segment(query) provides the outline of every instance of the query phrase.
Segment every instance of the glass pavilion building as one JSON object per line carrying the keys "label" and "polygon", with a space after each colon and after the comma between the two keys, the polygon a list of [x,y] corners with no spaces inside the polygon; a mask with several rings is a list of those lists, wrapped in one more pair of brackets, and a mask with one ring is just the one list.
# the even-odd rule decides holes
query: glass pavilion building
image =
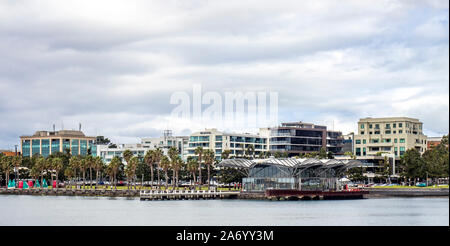
{"label": "glass pavilion building", "polygon": [[88,149],[95,156],[97,152],[95,142],[96,138],[86,136],[82,131],[66,130],[59,131],[39,131],[31,136],[20,136],[22,155],[25,157],[31,157],[35,155],[40,155],[46,157],[53,153],[60,152],[65,152],[67,148],[72,155],[79,155],[84,156],[88,154]]}
{"label": "glass pavilion building", "polygon": [[253,160],[241,159],[227,159],[218,164],[218,167],[225,168],[234,168],[240,170],[247,176],[242,182],[244,191],[264,191],[268,189],[313,190],[327,191],[340,189],[340,184],[339,179],[344,176],[344,173],[347,169],[364,165],[364,164],[357,160],[316,159],[314,158],[271,158],[265,159],[257,159]]}

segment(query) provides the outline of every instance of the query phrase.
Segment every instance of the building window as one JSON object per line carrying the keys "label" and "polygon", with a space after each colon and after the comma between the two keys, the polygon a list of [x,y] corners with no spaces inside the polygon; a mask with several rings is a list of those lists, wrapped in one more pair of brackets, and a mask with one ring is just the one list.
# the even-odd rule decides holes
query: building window
{"label": "building window", "polygon": [[385,133],[386,134],[391,134],[391,131],[390,130],[386,130]]}
{"label": "building window", "polygon": [[394,143],[397,143],[397,138],[395,138],[394,141]]}
{"label": "building window", "polygon": [[356,152],[355,150],[357,156],[361,156],[361,148],[356,148]]}
{"label": "building window", "polygon": [[363,135],[364,135],[364,131],[361,131],[360,134]]}
{"label": "building window", "polygon": [[402,128],[402,123],[399,123],[399,128]]}
{"label": "building window", "polygon": [[380,134],[380,131],[375,131],[374,134]]}
{"label": "building window", "polygon": [[375,129],[380,129],[379,124],[375,124]]}
{"label": "building window", "polygon": [[47,157],[49,156],[50,152],[50,143],[49,139],[43,139],[42,142],[42,156]]}
{"label": "building window", "polygon": [[40,139],[33,139],[32,142],[32,155],[35,155],[40,154]]}
{"label": "building window", "polygon": [[400,147],[400,156],[403,156],[405,152],[405,147]]}
{"label": "building window", "polygon": [[396,128],[396,123],[393,123],[393,128]]}
{"label": "building window", "polygon": [[361,124],[360,127],[362,129],[364,129],[364,124]]}
{"label": "building window", "polygon": [[372,124],[369,124],[369,128],[372,129]]}
{"label": "building window", "polygon": [[363,156],[366,156],[366,148],[364,146],[363,151]]}
{"label": "building window", "polygon": [[405,139],[403,138],[401,138],[400,141],[400,143],[405,143]]}
{"label": "building window", "polygon": [[386,129],[390,129],[390,124],[386,124],[386,128],[385,126]]}
{"label": "building window", "polygon": [[363,139],[363,144],[366,144],[366,139]]}
{"label": "building window", "polygon": [[59,152],[60,152],[60,139],[52,139],[51,142],[51,150],[52,154]]}
{"label": "building window", "polygon": [[361,144],[361,140],[355,140],[355,144]]}
{"label": "building window", "polygon": [[400,135],[401,134],[404,132],[401,130],[398,131]]}
{"label": "building window", "polygon": [[222,136],[215,136],[215,140],[218,141],[222,141]]}

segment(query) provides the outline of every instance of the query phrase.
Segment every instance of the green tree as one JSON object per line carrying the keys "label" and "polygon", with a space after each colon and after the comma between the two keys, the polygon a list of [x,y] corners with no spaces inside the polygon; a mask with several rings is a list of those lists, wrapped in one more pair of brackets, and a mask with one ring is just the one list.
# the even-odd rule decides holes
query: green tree
{"label": "green tree", "polygon": [[412,178],[414,179],[419,178],[423,179],[426,175],[426,168],[424,164],[425,164],[423,158],[421,158],[420,152],[414,148],[412,149],[407,150],[401,158],[401,162],[400,162],[404,171],[404,176],[408,178]]}
{"label": "green tree", "polygon": [[58,188],[58,182],[59,184],[58,180],[59,172],[63,167],[63,160],[61,158],[57,157],[56,157],[52,159],[52,169],[55,170],[56,174],[56,188]]}
{"label": "green tree", "polygon": [[389,180],[391,169],[389,161],[387,156],[385,156],[384,159],[379,161],[379,169],[378,174],[387,182]]}
{"label": "green tree", "polygon": [[253,144],[249,144],[248,146],[247,144],[247,148],[246,153],[249,158],[254,159],[255,159],[254,152],[255,154],[255,148]]}
{"label": "green tree", "polygon": [[195,155],[198,155],[198,159],[199,167],[198,165],[199,171],[199,184],[201,187],[202,183],[202,160],[203,154],[204,152],[203,147],[200,146],[195,149]]}
{"label": "green tree", "polygon": [[326,148],[322,147],[319,152],[318,155],[319,159],[326,159],[327,157],[327,153]]}
{"label": "green tree", "polygon": [[192,175],[194,183],[195,186],[196,180],[196,172],[198,168],[198,164],[197,160],[193,159],[189,159],[187,163],[187,168],[188,172]]}
{"label": "green tree", "polygon": [[21,167],[22,163],[22,157],[20,156],[15,156],[13,157],[12,158],[12,163],[15,168],[15,174],[16,172],[15,176],[17,177],[14,177],[18,180],[20,179],[19,176],[19,168]]}
{"label": "green tree", "polygon": [[158,188],[160,188],[160,180],[161,182],[160,176],[161,162],[162,158],[164,155],[162,150],[158,148],[154,151],[153,159],[154,157],[154,161],[157,165],[157,170],[158,184]]}
{"label": "green tree", "polygon": [[123,157],[127,164],[128,164],[131,159],[133,156],[133,152],[130,150],[125,150],[123,153]]}
{"label": "green tree", "polygon": [[111,187],[114,187],[117,191],[117,174],[121,165],[122,165],[122,162],[119,156],[114,156],[111,161],[108,167],[110,175],[110,179]]}
{"label": "green tree", "polygon": [[95,188],[96,190],[99,183],[99,179],[100,173],[104,168],[105,167],[102,159],[100,159],[102,158],[98,156],[94,158],[94,162],[93,165],[96,172],[96,181]]}
{"label": "green tree", "polygon": [[39,173],[41,177],[41,188],[43,184],[43,177],[44,171],[45,171],[47,166],[47,162],[45,158],[41,156],[37,159],[36,163],[36,167],[38,171],[39,169]]}
{"label": "green tree", "polygon": [[207,166],[208,180],[208,190],[210,187],[211,180],[210,177],[210,166],[214,163],[215,159],[215,154],[213,150],[207,149],[204,153],[204,157],[205,165]]}
{"label": "green tree", "polygon": [[356,159],[356,156],[351,152],[348,151],[344,153],[344,155],[350,157],[352,159]]}
{"label": "green tree", "polygon": [[167,190],[168,184],[168,171],[170,167],[170,161],[168,157],[166,156],[162,156],[160,165],[163,170],[165,174],[165,186]]}
{"label": "green tree", "polygon": [[148,151],[147,151],[144,158],[144,162],[150,167],[151,177],[151,189],[153,189],[154,175],[154,166],[155,156],[155,152],[154,150],[150,150]]}
{"label": "green tree", "polygon": [[175,181],[176,171],[176,167],[178,163],[177,162],[177,158],[179,154],[177,149],[175,147],[171,147],[168,151],[168,156],[169,154],[171,168],[173,172],[172,177],[172,184],[175,189]]}
{"label": "green tree", "polygon": [[223,160],[228,159],[230,158],[231,150],[227,149],[228,150],[224,150],[221,155],[221,159]]}
{"label": "green tree", "polygon": [[5,175],[6,186],[9,182],[9,177],[11,172],[13,168],[12,158],[8,156],[0,156],[1,166],[3,171]]}

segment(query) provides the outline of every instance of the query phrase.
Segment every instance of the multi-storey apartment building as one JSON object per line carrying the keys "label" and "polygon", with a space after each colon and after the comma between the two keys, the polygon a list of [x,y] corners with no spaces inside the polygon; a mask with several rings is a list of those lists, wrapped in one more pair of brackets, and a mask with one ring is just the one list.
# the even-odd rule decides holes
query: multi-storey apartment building
{"label": "multi-storey apartment building", "polygon": [[427,148],[427,138],[423,133],[423,123],[416,119],[405,117],[389,117],[387,118],[364,118],[359,120],[358,125],[358,131],[354,138],[354,154],[357,156],[373,156],[380,152],[395,154],[398,157],[402,156],[408,149],[415,148],[421,153],[425,152]]}
{"label": "multi-storey apartment building", "polygon": [[172,147],[176,147],[179,152],[181,158],[185,161],[186,161],[188,152],[187,150],[189,138],[188,136],[173,136],[171,130],[167,130],[163,132],[165,134],[161,137],[149,138],[143,138],[141,139],[141,143],[144,148],[152,149],[156,149],[158,148],[162,150],[165,155],[168,155],[168,150]]}
{"label": "multi-storey apartment building", "polygon": [[354,146],[354,135],[355,135],[352,131],[351,133],[344,135],[343,136],[343,145],[342,152],[344,153],[349,152],[353,153],[354,149],[353,144]]}
{"label": "multi-storey apartment building", "polygon": [[21,136],[21,149],[24,157],[31,157],[34,155],[40,155],[46,157],[53,153],[60,152],[65,152],[67,148],[72,155],[80,155],[84,156],[88,154],[88,149],[92,153],[96,153],[96,146],[94,145],[95,137],[91,137],[85,136],[84,132],[72,130],[61,130],[59,131],[37,131],[34,135],[30,136]]}
{"label": "multi-storey apartment building", "polygon": [[112,158],[116,156],[122,158],[123,158],[123,153],[125,150],[129,150],[142,161],[145,155],[145,153],[150,149],[145,147],[141,144],[118,144],[117,147],[111,148],[110,146],[106,145],[97,145],[97,155],[101,157],[102,158],[104,162],[109,163],[111,162]]}
{"label": "multi-storey apartment building", "polygon": [[97,145],[97,152],[98,156],[101,156],[106,163],[109,163],[112,159],[115,156],[123,158],[123,153],[125,150],[129,150],[136,156],[142,160],[148,150],[162,149],[164,155],[168,155],[168,152],[171,147],[175,147],[179,152],[181,158],[186,162],[187,156],[187,149],[188,141],[189,137],[185,136],[172,136],[172,132],[167,129],[162,137],[146,138],[141,138],[141,143],[133,144],[119,144],[114,149],[107,145]]}
{"label": "multi-storey apartment building", "polygon": [[263,152],[268,152],[267,138],[259,135],[250,134],[228,133],[222,132],[215,129],[205,129],[204,131],[196,132],[190,135],[187,150],[187,156],[196,157],[195,153],[195,149],[200,146],[206,149],[210,149],[214,151],[216,160],[220,160],[223,151],[230,150],[230,157],[242,157],[246,153],[249,146],[251,145],[255,148],[253,153],[256,157]]}
{"label": "multi-storey apartment building", "polygon": [[343,142],[342,133],[337,131],[327,131],[327,127],[310,123],[298,122],[293,122],[289,123],[282,123],[280,127],[266,128],[261,128],[259,134],[268,138],[269,150],[271,152],[287,152],[289,157],[293,156],[297,156],[303,153],[318,152],[322,148],[323,148],[336,154],[342,152]]}

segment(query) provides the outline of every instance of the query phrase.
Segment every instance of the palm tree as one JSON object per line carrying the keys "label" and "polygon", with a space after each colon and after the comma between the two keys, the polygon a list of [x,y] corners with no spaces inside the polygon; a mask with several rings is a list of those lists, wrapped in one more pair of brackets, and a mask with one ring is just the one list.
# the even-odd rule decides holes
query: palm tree
{"label": "palm tree", "polygon": [[[110,168],[110,179],[112,179],[111,184],[111,186],[114,182],[114,186],[117,191],[117,183],[116,176],[120,166],[122,163],[120,157],[116,156],[114,156],[110,163],[108,167]],[[112,173],[112,177],[111,175]]]}
{"label": "palm tree", "polygon": [[[81,162],[79,157],[77,156],[72,156],[69,160],[69,165],[70,167],[73,171],[73,176],[75,179],[75,183],[76,183],[78,178],[77,174],[77,170],[80,168]],[[77,184],[75,184],[75,187],[77,187]]]}
{"label": "palm tree", "polygon": [[39,156],[36,162],[36,167],[39,171],[41,178],[41,187],[43,187],[43,173],[46,168],[46,159],[44,157],[40,156]]}
{"label": "palm tree", "polygon": [[90,189],[92,189],[92,168],[96,167],[95,166],[95,161],[93,156],[89,155],[85,157],[86,161],[86,168],[89,168],[90,178]]}
{"label": "palm tree", "polygon": [[99,179],[100,171],[103,169],[104,165],[103,161],[102,161],[101,157],[98,156],[94,158],[94,168],[96,172],[96,183],[95,188],[96,190],[99,183]]}
{"label": "palm tree", "polygon": [[227,149],[228,150],[224,150],[221,155],[221,158],[222,160],[229,159],[231,152],[231,150]]}
{"label": "palm tree", "polygon": [[128,166],[129,162],[133,156],[133,152],[130,150],[125,150],[123,153],[123,157],[127,164]]}
{"label": "palm tree", "polygon": [[195,186],[196,180],[196,171],[198,168],[198,164],[197,160],[193,159],[189,159],[187,165],[187,170],[192,174],[194,182],[194,186]]}
{"label": "palm tree", "polygon": [[14,156],[12,159],[12,163],[15,168],[16,175],[16,179],[19,180],[19,168],[22,163],[22,157],[20,156]]}
{"label": "palm tree", "polygon": [[13,166],[12,162],[12,158],[7,156],[2,156],[0,157],[1,165],[2,169],[5,174],[6,185],[10,184],[9,183],[9,176]]}
{"label": "palm tree", "polygon": [[154,161],[155,151],[153,150],[148,150],[145,155],[144,160],[147,165],[149,165],[151,174],[151,189],[153,189],[154,175],[153,169],[154,167]]}
{"label": "palm tree", "polygon": [[69,184],[72,182],[70,182],[74,176],[74,170],[73,168],[69,166],[69,167],[66,168],[64,172],[64,174],[69,180]]}
{"label": "palm tree", "polygon": [[134,183],[134,187],[132,188],[136,189],[135,183],[134,179],[135,179],[136,170],[139,163],[139,161],[138,157],[132,157],[127,165],[128,168],[128,165],[131,172],[131,177],[132,187]]}
{"label": "palm tree", "polygon": [[178,155],[174,157],[174,160],[171,160],[171,167],[173,171],[173,179],[174,181],[173,184],[175,190],[175,186],[178,187],[178,180],[179,170],[184,166],[184,162]]}
{"label": "palm tree", "polygon": [[161,167],[163,170],[165,174],[165,186],[167,190],[168,180],[168,171],[170,167],[170,161],[168,157],[167,156],[163,156],[160,163]]}
{"label": "palm tree", "polygon": [[168,152],[168,154],[170,158],[171,166],[173,171],[172,184],[175,189],[175,176],[177,163],[178,151],[175,147],[171,147]]}
{"label": "palm tree", "polygon": [[159,170],[161,169],[161,162],[162,158],[164,155],[162,150],[158,148],[154,151],[154,157],[153,155],[154,160],[152,160],[156,163],[158,168],[157,167],[158,184],[158,188],[160,188],[160,174]]}
{"label": "palm tree", "polygon": [[55,170],[56,174],[56,188],[58,188],[58,175],[60,171],[63,167],[63,160],[61,158],[57,157],[55,157],[54,159],[53,157],[52,164],[52,169]]}
{"label": "palm tree", "polygon": [[200,146],[195,149],[195,154],[198,155],[198,160],[199,166],[198,164],[199,174],[199,184],[202,185],[202,174],[201,169],[202,165],[201,165],[203,153],[204,152],[203,147]]}
{"label": "palm tree", "polygon": [[249,159],[251,156],[253,160],[255,156],[254,157],[255,149],[253,144],[249,144],[247,147],[247,151],[246,151],[248,155]]}
{"label": "palm tree", "polygon": [[88,160],[85,158],[81,158],[79,163],[79,167],[83,174],[83,189],[87,188],[84,186],[86,185],[85,182],[85,174],[87,169],[89,165]]}
{"label": "palm tree", "polygon": [[213,150],[207,149],[206,151],[205,149],[204,156],[205,164],[207,165],[208,179],[208,190],[210,187],[210,167],[213,163],[215,159],[215,154]]}

